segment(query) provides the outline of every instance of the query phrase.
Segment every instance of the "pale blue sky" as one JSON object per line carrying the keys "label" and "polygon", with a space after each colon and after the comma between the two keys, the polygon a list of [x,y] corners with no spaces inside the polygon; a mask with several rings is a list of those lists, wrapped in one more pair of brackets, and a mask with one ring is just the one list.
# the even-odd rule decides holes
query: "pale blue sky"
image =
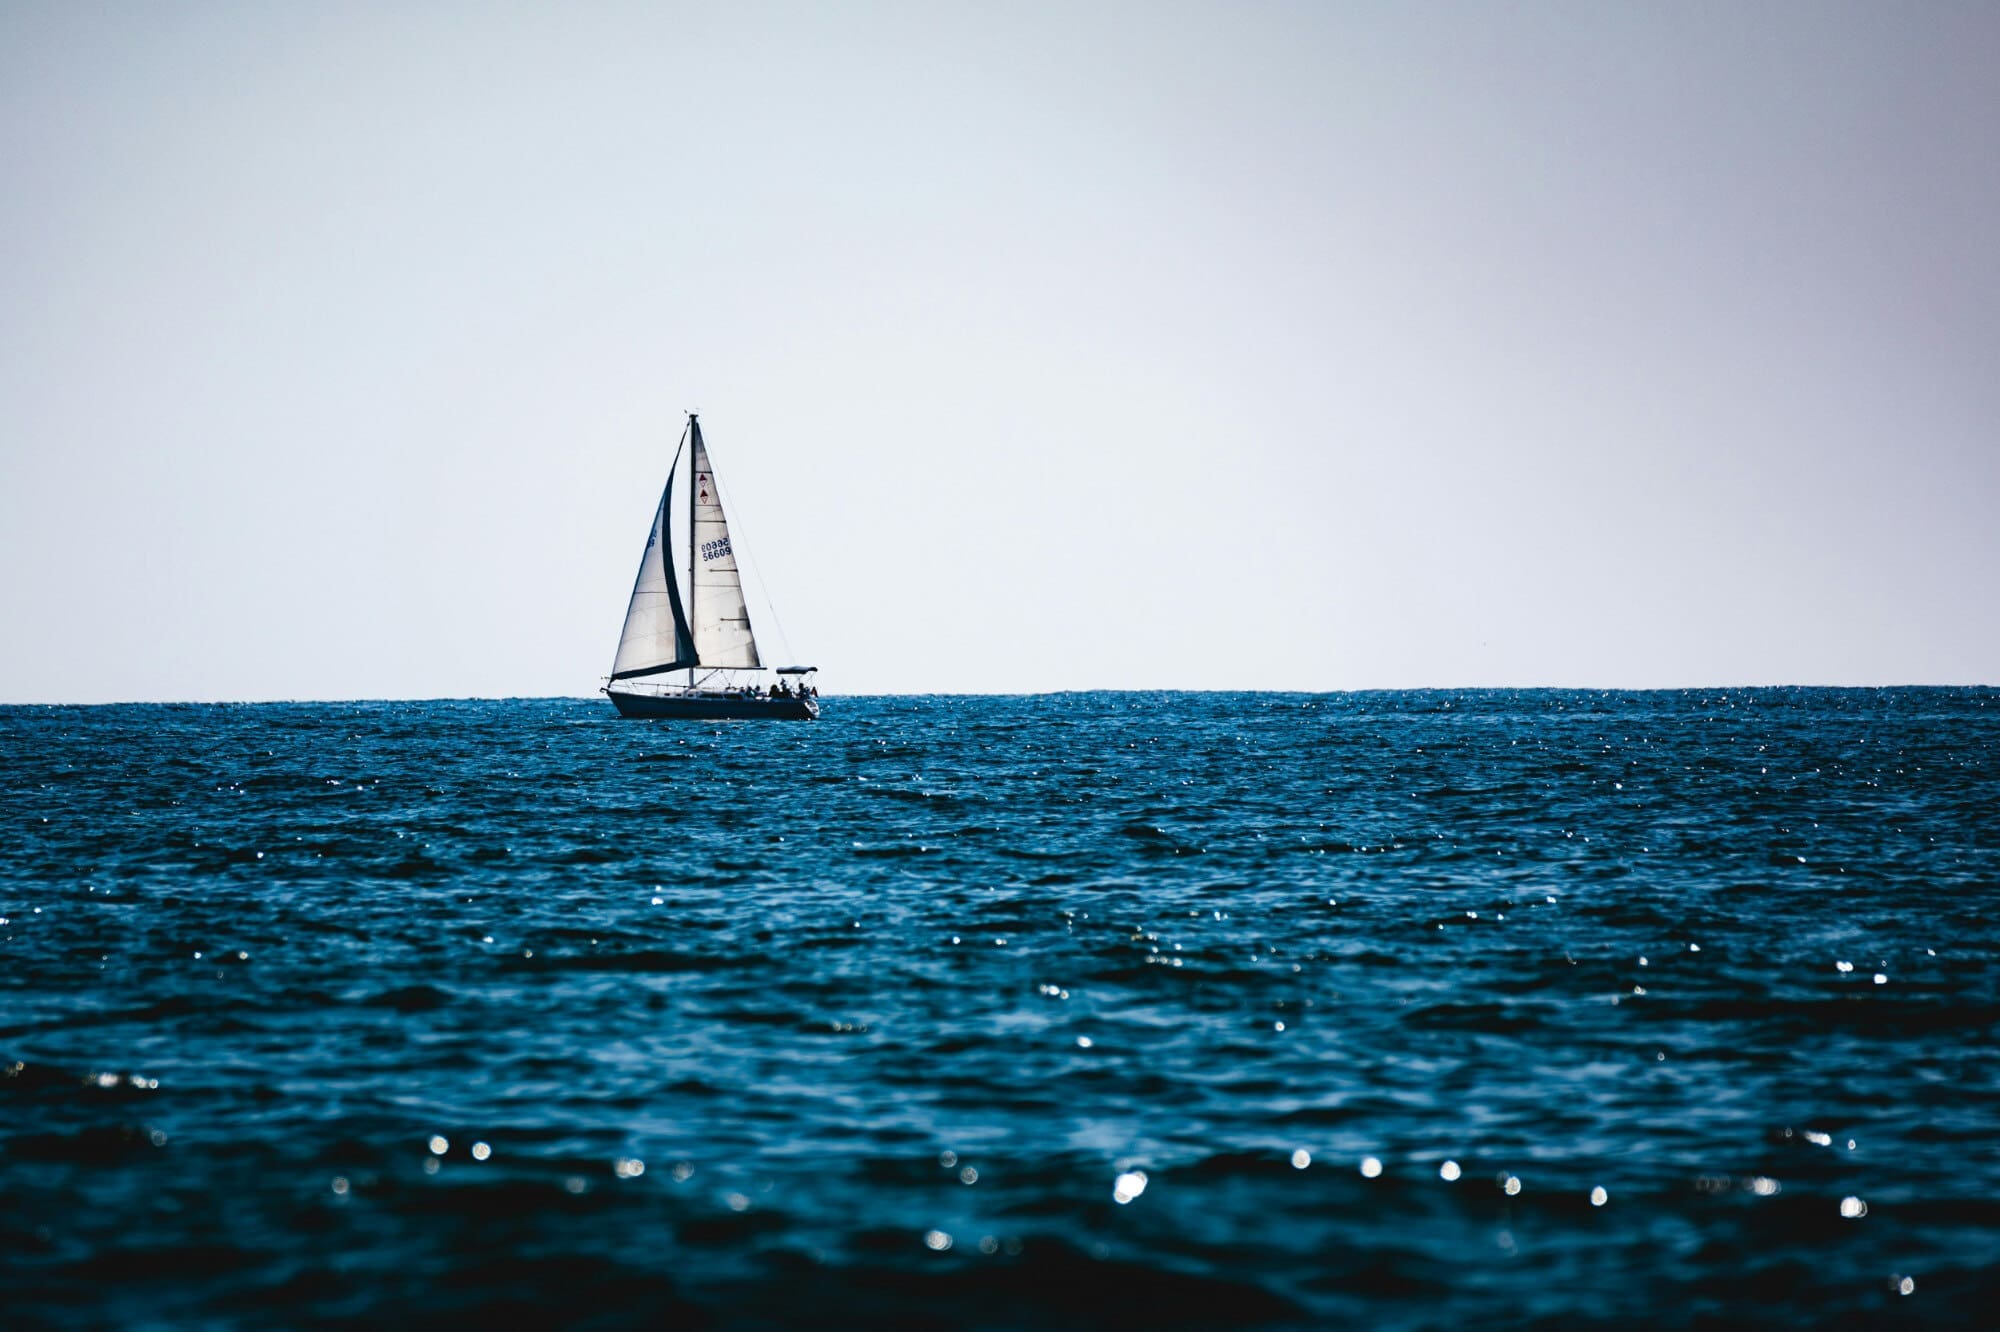
{"label": "pale blue sky", "polygon": [[829,692],[1130,688],[2000,682],[2000,134],[2000,9],[1990,5],[1579,5],[0,5],[0,701],[588,693],[604,673],[683,408],[699,407],[738,529],[776,598],[795,656],[819,663]]}

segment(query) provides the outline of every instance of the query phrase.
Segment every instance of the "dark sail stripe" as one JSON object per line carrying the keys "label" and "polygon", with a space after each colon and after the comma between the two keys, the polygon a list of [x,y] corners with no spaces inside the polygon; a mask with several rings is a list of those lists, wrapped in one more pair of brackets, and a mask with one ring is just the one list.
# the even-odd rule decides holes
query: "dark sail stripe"
{"label": "dark sail stripe", "polygon": [[692,659],[672,662],[666,664],[614,673],[610,678],[615,681],[649,676],[689,667],[695,664]]}
{"label": "dark sail stripe", "polygon": [[[680,454],[677,449],[675,462],[671,465],[661,503],[662,527],[660,551],[675,628],[676,657],[672,662],[637,673],[648,674],[695,666],[698,659],[690,628],[683,607],[672,560],[668,555],[673,546],[671,535],[672,520],[670,499],[673,480]],[[635,673],[629,672],[616,678],[629,678]]]}

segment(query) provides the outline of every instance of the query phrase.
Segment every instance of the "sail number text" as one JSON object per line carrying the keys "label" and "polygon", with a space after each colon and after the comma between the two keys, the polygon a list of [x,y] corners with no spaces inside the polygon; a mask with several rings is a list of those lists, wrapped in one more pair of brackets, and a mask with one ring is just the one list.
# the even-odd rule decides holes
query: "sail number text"
{"label": "sail number text", "polygon": [[704,562],[708,562],[731,554],[731,545],[729,537],[725,536],[714,540],[702,543],[701,548],[701,554]]}

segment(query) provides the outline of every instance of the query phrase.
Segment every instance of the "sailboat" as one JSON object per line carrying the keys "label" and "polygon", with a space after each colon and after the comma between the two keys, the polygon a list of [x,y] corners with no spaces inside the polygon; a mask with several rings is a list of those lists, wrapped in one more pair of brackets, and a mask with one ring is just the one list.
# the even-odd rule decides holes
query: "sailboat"
{"label": "sailboat", "polygon": [[[812,666],[776,667],[777,682],[766,689],[760,682],[764,666],[752,628],[728,526],[698,418],[690,413],[649,531],[605,692],[624,718],[815,720],[820,715]],[[684,486],[687,522],[685,603],[678,568],[682,551],[674,543],[675,477],[684,455],[689,465]],[[685,670],[684,681],[668,678]]]}

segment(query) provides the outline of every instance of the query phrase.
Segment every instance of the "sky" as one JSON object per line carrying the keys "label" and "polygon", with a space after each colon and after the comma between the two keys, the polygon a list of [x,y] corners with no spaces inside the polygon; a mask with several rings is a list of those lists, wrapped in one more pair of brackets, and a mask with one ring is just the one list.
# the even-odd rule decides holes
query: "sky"
{"label": "sky", "polygon": [[752,611],[767,657],[818,664],[827,693],[2000,682],[2000,7],[1978,3],[678,5],[0,3],[0,701],[588,695],[607,673],[642,544],[686,411],[698,409],[752,577]]}

